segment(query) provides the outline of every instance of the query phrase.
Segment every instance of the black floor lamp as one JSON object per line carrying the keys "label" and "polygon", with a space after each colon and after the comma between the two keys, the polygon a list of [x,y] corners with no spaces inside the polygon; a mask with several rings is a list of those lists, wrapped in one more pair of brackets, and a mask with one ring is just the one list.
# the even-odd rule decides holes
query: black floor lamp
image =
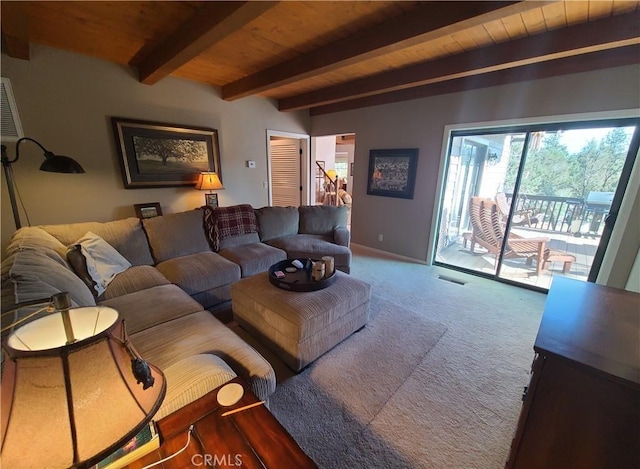
{"label": "black floor lamp", "polygon": [[45,160],[41,165],[39,169],[42,171],[62,173],[83,173],[85,172],[81,165],[73,159],[69,157],[55,154],[49,151],[35,140],[27,137],[23,137],[16,141],[15,159],[9,159],[7,152],[7,147],[1,144],[1,161],[7,183],[7,187],[12,208],[16,229],[22,228],[21,222],[15,195],[15,184],[11,165],[17,162],[19,158],[19,149],[21,142],[26,140],[35,143],[42,149]]}

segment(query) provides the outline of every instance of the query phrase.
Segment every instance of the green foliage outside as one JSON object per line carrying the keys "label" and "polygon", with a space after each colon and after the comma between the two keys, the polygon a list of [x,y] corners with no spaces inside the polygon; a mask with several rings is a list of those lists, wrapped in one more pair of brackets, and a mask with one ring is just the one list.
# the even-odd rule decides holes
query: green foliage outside
{"label": "green foliage outside", "polygon": [[[520,194],[547,196],[586,198],[591,191],[602,192],[614,192],[616,188],[626,157],[630,139],[623,128],[612,129],[600,142],[592,138],[579,152],[571,154],[560,140],[560,132],[544,133],[539,147],[530,151],[527,157],[520,188]],[[511,152],[504,187],[506,192],[512,192],[514,186],[523,146],[523,141],[514,141],[511,146]]]}

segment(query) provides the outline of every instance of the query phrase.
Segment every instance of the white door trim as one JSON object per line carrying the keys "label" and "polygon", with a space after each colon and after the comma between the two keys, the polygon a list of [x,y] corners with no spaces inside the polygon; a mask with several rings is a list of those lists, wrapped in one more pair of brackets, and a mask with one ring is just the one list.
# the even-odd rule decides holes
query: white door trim
{"label": "white door trim", "polygon": [[302,196],[301,205],[309,205],[310,201],[310,193],[311,187],[309,182],[310,180],[310,135],[306,134],[296,133],[284,131],[272,130],[266,129],[266,136],[267,158],[267,176],[268,198],[268,205],[272,206],[272,194],[271,179],[272,181],[271,147],[270,142],[272,137],[283,137],[301,140],[302,156],[301,174]]}

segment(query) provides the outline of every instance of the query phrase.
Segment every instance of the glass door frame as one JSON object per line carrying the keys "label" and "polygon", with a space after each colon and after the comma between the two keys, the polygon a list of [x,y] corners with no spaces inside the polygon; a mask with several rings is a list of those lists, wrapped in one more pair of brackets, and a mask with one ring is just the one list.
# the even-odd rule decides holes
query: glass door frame
{"label": "glass door frame", "polygon": [[[537,291],[547,292],[547,289],[514,281],[499,276],[507,243],[503,243],[499,256],[496,273],[487,273],[441,262],[436,260],[436,250],[439,240],[446,180],[448,174],[453,141],[454,137],[464,137],[484,135],[515,133],[525,133],[525,140],[514,188],[513,196],[516,201],[526,161],[530,136],[533,132],[550,131],[562,131],[603,127],[625,127],[636,126],[632,136],[625,161],[604,228],[589,274],[587,281],[594,282],[602,265],[604,254],[608,245],[623,198],[626,192],[633,167],[640,148],[640,118],[632,112],[625,112],[628,116],[621,117],[579,116],[573,118],[549,118],[542,122],[529,121],[521,123],[491,123],[476,126],[472,124],[466,125],[446,126],[443,144],[444,152],[441,159],[440,172],[434,212],[431,242],[429,249],[428,263],[450,269]],[[510,233],[512,217],[508,217],[504,233]]]}

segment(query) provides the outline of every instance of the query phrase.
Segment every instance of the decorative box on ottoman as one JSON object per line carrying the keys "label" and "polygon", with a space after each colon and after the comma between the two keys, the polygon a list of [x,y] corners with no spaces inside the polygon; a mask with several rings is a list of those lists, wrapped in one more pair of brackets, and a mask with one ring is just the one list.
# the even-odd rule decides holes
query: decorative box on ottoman
{"label": "decorative box on ottoman", "polygon": [[367,323],[370,310],[370,285],[347,274],[336,270],[337,277],[332,285],[324,289],[310,292],[294,292],[281,289],[270,283],[267,272],[243,279],[233,284],[231,290],[232,304],[234,320],[257,339],[272,350],[294,371],[299,371]]}

